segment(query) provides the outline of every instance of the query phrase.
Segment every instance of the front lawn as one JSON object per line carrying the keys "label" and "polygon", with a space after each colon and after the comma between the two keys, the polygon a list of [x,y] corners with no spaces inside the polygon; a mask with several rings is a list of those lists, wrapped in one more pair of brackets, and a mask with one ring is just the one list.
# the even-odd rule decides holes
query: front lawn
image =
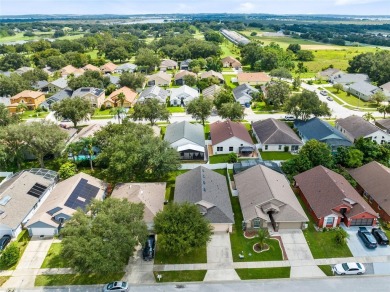
{"label": "front lawn", "polygon": [[[184,256],[173,255],[170,253],[163,250],[158,246],[158,241],[156,249],[154,262],[156,265],[163,264],[188,264],[203,263],[207,263],[207,252],[206,245],[203,247],[195,249],[194,251]],[[161,237],[161,235],[158,236]]]}
{"label": "front lawn", "polygon": [[60,243],[52,243],[44,261],[42,264],[41,268],[66,268],[70,267],[69,263],[68,262],[65,258],[61,257],[60,255],[62,248],[62,244]]}
{"label": "front lawn", "polygon": [[111,112],[110,114],[111,109],[107,109],[103,110],[99,109],[95,109],[95,111],[93,115],[94,116],[108,116],[108,115],[112,116]]}
{"label": "front lawn", "polygon": [[337,90],[333,88],[329,88],[329,91],[338,97],[351,106],[357,107],[361,107],[369,109],[375,109],[378,107],[376,103],[372,102],[367,102],[356,97],[351,94],[349,96],[347,92],[340,90],[338,94],[337,91]]}
{"label": "front lawn", "polygon": [[19,117],[22,119],[41,118],[45,118],[49,113],[46,111],[37,112],[34,110],[28,110],[21,113],[20,112]]}
{"label": "front lawn", "polygon": [[235,269],[237,273],[241,280],[263,279],[284,278],[290,278],[290,273],[291,267],[278,267],[276,268],[263,268],[241,269]]}
{"label": "front lawn", "polygon": [[25,250],[27,246],[30,239],[29,235],[27,231],[28,230],[23,230],[18,236],[16,240],[17,244],[19,248],[20,254],[19,259],[17,263],[11,266],[6,266],[2,264],[0,264],[0,270],[15,270],[15,269],[19,262],[21,257],[22,257]]}
{"label": "front lawn", "polygon": [[[154,274],[155,279],[157,283],[161,282],[186,282],[203,281],[204,278],[206,274],[207,270],[186,270],[184,271],[155,271]],[[160,282],[157,277],[158,274],[162,275]]]}
{"label": "front lawn", "polygon": [[289,152],[270,151],[266,151],[268,152],[260,152],[260,154],[263,160],[288,160],[293,158],[295,156]]}
{"label": "front lawn", "polygon": [[318,265],[319,268],[324,272],[326,276],[334,276],[332,269],[332,266],[328,265]]}
{"label": "front lawn", "polygon": [[70,274],[48,275],[40,275],[36,276],[35,282],[35,286],[52,286],[75,285],[84,285],[105,284],[114,281],[118,281],[122,279],[125,273],[121,272],[122,273],[104,274]]}
{"label": "front lawn", "polygon": [[185,111],[186,110],[182,107],[176,106],[178,107],[172,106],[174,107],[167,107],[168,111],[171,113],[184,113]]}
{"label": "front lawn", "polygon": [[213,155],[209,157],[209,160],[210,164],[224,163],[228,163],[229,158],[229,154],[216,154],[218,155]]}

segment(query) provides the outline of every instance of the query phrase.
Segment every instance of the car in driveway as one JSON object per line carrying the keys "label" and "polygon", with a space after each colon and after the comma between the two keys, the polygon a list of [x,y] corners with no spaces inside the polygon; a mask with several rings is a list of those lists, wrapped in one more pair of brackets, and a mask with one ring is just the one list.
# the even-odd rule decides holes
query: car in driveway
{"label": "car in driveway", "polygon": [[358,234],[358,235],[361,239],[367,248],[372,249],[378,248],[377,247],[377,242],[374,236],[368,231],[366,227],[359,227]]}
{"label": "car in driveway", "polygon": [[364,274],[366,270],[365,269],[364,265],[361,263],[353,262],[349,262],[351,263],[346,263],[336,264],[332,269],[333,273],[339,275],[359,275]]}
{"label": "car in driveway", "polygon": [[373,228],[371,232],[372,234],[375,238],[379,245],[387,245],[389,244],[389,240],[384,231],[378,228]]}
{"label": "car in driveway", "polygon": [[0,251],[4,250],[5,248],[11,240],[11,236],[9,235],[4,235],[0,240]]}
{"label": "car in driveway", "polygon": [[155,235],[149,235],[144,247],[143,252],[143,258],[145,261],[149,261],[153,259],[154,258],[155,248]]}
{"label": "car in driveway", "polygon": [[116,282],[112,282],[105,285],[103,289],[103,292],[115,291],[122,292],[129,291],[129,286],[127,282],[119,281],[114,281]]}

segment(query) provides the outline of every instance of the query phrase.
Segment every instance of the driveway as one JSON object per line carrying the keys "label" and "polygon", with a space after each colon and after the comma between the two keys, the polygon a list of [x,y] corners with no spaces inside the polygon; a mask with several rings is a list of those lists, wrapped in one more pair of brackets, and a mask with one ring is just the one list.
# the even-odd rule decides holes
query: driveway
{"label": "driveway", "polygon": [[[342,224],[342,228],[346,230],[349,235],[349,238],[347,242],[349,248],[354,257],[369,256],[390,256],[390,246],[383,246],[377,245],[379,246],[375,249],[370,249],[366,248],[363,242],[357,234],[358,230],[358,227],[350,227],[348,228],[343,225]],[[372,227],[365,227],[371,232]]]}
{"label": "driveway", "polygon": [[130,258],[129,264],[126,268],[126,273],[123,280],[132,283],[140,284],[143,283],[155,283],[155,279],[153,274],[153,270],[154,260],[150,261],[144,261],[142,258],[142,247],[139,245],[134,253],[134,257]]}

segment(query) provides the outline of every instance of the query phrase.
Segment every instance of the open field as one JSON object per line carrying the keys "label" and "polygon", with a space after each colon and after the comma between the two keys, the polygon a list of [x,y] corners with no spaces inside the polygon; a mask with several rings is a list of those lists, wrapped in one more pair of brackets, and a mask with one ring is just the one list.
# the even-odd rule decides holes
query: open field
{"label": "open field", "polygon": [[[4,43],[20,41],[25,40],[25,41],[36,40],[44,38],[53,38],[54,31],[50,32],[34,32],[35,36],[31,36],[31,37],[22,35],[24,34],[23,32],[17,33],[14,36],[0,37],[0,43]],[[64,39],[70,40],[79,38],[83,37],[84,33],[80,33],[76,34],[70,34],[62,37],[56,38],[60,40],[66,40]]]}
{"label": "open field", "polygon": [[227,57],[228,56],[232,56],[236,58],[239,58],[240,52],[240,50],[232,43],[225,39],[222,44],[220,44],[222,51],[223,52],[221,58]]}

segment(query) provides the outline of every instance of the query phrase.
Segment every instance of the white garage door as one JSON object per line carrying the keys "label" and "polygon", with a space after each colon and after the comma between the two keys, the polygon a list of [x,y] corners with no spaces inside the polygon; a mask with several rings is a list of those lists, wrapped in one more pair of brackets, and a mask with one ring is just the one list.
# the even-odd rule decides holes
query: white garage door
{"label": "white garage door", "polygon": [[53,228],[30,228],[30,232],[29,232],[31,236],[54,236],[55,234],[55,229]]}

